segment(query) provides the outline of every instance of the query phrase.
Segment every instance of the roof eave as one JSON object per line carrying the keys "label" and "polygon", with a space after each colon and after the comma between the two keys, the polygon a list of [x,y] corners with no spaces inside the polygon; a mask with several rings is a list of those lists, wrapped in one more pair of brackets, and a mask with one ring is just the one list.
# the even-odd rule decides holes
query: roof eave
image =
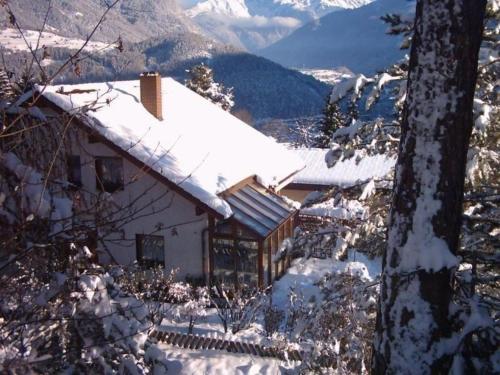
{"label": "roof eave", "polygon": [[[91,126],[85,123],[81,118],[73,117],[72,120],[87,133],[94,135],[99,138],[99,141],[110,148],[118,154],[145,171],[154,178],[162,183],[212,216],[218,219],[224,219],[224,215],[220,213],[188,192],[172,181],[158,172],[157,172],[143,162],[124,150],[97,131]],[[36,92],[41,95],[38,99],[56,111],[60,112],[68,112],[53,102],[38,91]]]}

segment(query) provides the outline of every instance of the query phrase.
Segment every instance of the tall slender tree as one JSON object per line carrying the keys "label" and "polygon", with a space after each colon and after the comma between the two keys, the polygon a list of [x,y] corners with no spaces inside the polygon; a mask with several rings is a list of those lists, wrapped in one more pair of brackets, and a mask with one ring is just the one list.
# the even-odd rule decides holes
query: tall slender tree
{"label": "tall slender tree", "polygon": [[383,261],[383,272],[372,367],[373,374],[413,374],[448,373],[451,367],[453,354],[457,349],[460,339],[450,313],[453,274],[458,262],[456,256],[459,243],[467,150],[473,125],[472,106],[477,75],[478,53],[482,36],[486,0],[418,0],[411,50],[407,94],[403,116],[402,130],[388,234],[388,242]]}
{"label": "tall slender tree", "polygon": [[328,95],[325,102],[325,106],[322,113],[323,115],[320,125],[320,132],[315,143],[315,147],[324,148],[329,148],[332,137],[336,130],[346,125],[347,125],[347,119],[345,115],[341,112],[339,104],[330,100],[330,95]]}

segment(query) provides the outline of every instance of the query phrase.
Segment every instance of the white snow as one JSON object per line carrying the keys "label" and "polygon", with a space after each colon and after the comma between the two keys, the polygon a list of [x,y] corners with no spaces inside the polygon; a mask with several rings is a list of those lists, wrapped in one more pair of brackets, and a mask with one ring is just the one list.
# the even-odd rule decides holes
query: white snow
{"label": "white snow", "polygon": [[372,281],[376,279],[381,273],[381,258],[370,259],[363,254],[350,249],[347,260],[341,261],[331,259],[304,258],[300,258],[294,261],[292,265],[282,277],[273,284],[273,304],[279,307],[287,306],[288,295],[291,289],[302,295],[305,301],[309,301],[313,296],[317,301],[321,299],[321,295],[319,287],[315,284],[320,281],[323,277],[329,273],[346,272],[355,273],[360,276],[363,280]]}
{"label": "white snow", "polygon": [[265,374],[272,375],[283,373],[290,365],[277,359],[265,358],[214,350],[196,350],[182,349],[165,344],[158,344],[150,347],[146,353],[146,358],[155,358],[168,366],[168,374],[179,375],[188,375],[197,374],[214,375],[218,374],[251,375]]}
{"label": "white snow", "polygon": [[374,0],[264,0],[180,0],[180,5],[187,10],[187,14],[192,17],[208,13],[237,17],[254,16],[285,15],[294,14],[293,11],[303,12],[308,14],[309,17],[318,18],[332,11],[340,9],[354,9],[372,2]]}
{"label": "white snow", "polygon": [[323,185],[327,186],[334,185],[342,187],[349,187],[361,182],[365,182],[375,178],[382,178],[388,174],[393,168],[396,161],[395,157],[390,157],[380,154],[372,156],[363,156],[359,159],[357,153],[351,158],[338,161],[329,169],[325,160],[329,150],[316,148],[302,149],[292,149],[292,151],[303,160],[306,165],[304,169],[294,176],[292,183],[305,184]]}
{"label": "white snow", "polygon": [[188,16],[193,18],[203,14],[218,14],[232,17],[241,18],[246,18],[250,17],[250,14],[244,0],[206,0],[201,2],[200,2],[193,7],[187,10],[186,13]]}
{"label": "white snow", "polygon": [[365,106],[365,110],[369,110],[370,108],[376,101],[379,97],[382,89],[386,83],[396,80],[400,80],[403,78],[400,76],[393,76],[389,74],[384,72],[380,76],[376,77],[376,82],[373,87],[366,101]]}
{"label": "white snow", "polygon": [[334,85],[343,80],[347,79],[352,78],[354,74],[348,68],[343,67],[335,69],[298,69],[301,73],[312,76],[316,79],[320,81],[324,82],[328,84]]}
{"label": "white snow", "polygon": [[351,91],[353,91],[352,98],[353,102],[360,94],[362,89],[366,84],[374,81],[374,79],[365,77],[362,73],[358,75],[347,79],[338,83],[334,86],[330,95],[330,102],[334,103],[338,101],[344,97]]}
{"label": "white snow", "polygon": [[[159,120],[149,113],[140,102],[139,81],[128,81],[59,86],[50,86],[44,90],[43,95],[60,107],[72,113],[81,111],[84,106],[94,106],[93,110],[88,111],[80,117],[109,140],[152,168],[193,196],[203,202],[226,218],[232,215],[230,207],[218,194],[235,185],[246,178],[255,175],[264,186],[272,188],[294,173],[303,168],[303,162],[282,146],[185,87],[171,78],[162,78],[163,120]],[[77,89],[90,91],[66,95],[56,92],[62,89],[67,93]]]}
{"label": "white snow", "polygon": [[[39,32],[32,30],[23,30],[24,36],[28,42],[28,46],[17,29],[10,28],[6,28],[0,31],[0,46],[8,50],[17,51],[29,51],[29,45],[34,49],[37,45],[37,41],[39,37]],[[79,49],[84,44],[84,40],[63,37],[49,32],[44,31],[40,37],[39,48],[45,45],[47,47],[57,47],[75,49]],[[86,45],[85,50],[92,51],[103,49],[107,47],[108,43],[96,42],[91,41]]]}
{"label": "white snow", "polygon": [[475,98],[474,101],[474,110],[478,115],[474,123],[475,129],[473,130],[481,133],[485,133],[491,121],[491,116],[490,116],[492,109],[488,104],[483,101],[479,99]]}
{"label": "white snow", "polygon": [[359,199],[361,200],[365,200],[371,196],[374,195],[376,190],[374,178],[367,183],[363,189],[362,193]]}
{"label": "white snow", "polygon": [[358,200],[347,200],[343,199],[337,204],[335,204],[335,197],[330,199],[301,209],[302,214],[317,216],[328,217],[346,220],[351,220],[357,218],[362,220],[366,219],[368,212],[365,206],[363,206]]}
{"label": "white snow", "polygon": [[[43,181],[42,175],[32,168],[25,165],[12,153],[0,153],[0,164],[10,171],[15,174],[20,181],[18,188],[22,193],[21,208],[28,218],[32,214],[44,218],[50,217],[51,209],[51,197]],[[68,212],[67,205],[62,204],[62,199],[57,208],[63,208],[62,212],[58,213],[61,219]],[[71,214],[71,209],[69,209],[69,214]]]}

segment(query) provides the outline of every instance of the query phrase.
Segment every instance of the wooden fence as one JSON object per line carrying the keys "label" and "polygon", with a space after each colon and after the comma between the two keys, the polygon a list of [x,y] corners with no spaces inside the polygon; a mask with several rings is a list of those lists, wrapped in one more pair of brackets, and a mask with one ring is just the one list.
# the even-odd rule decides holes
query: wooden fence
{"label": "wooden fence", "polygon": [[207,349],[210,350],[217,350],[263,357],[270,357],[282,360],[302,361],[303,353],[295,350],[286,351],[272,347],[268,347],[256,344],[240,342],[202,336],[154,330],[151,334],[149,338],[171,345],[186,349],[201,350]]}

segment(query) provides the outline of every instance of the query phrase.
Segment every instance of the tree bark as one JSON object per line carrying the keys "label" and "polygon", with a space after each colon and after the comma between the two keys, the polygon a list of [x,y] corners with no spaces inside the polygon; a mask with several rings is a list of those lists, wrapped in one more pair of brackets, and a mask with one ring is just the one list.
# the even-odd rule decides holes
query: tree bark
{"label": "tree bark", "polygon": [[407,95],[402,123],[402,133],[396,170],[386,252],[383,261],[383,271],[372,366],[372,374],[413,374],[448,373],[456,344],[453,339],[453,323],[450,319],[449,310],[452,294],[452,276],[458,262],[455,256],[459,243],[467,150],[473,125],[472,108],[477,72],[478,53],[481,41],[486,0],[418,0],[416,10],[414,34],[411,48]]}

